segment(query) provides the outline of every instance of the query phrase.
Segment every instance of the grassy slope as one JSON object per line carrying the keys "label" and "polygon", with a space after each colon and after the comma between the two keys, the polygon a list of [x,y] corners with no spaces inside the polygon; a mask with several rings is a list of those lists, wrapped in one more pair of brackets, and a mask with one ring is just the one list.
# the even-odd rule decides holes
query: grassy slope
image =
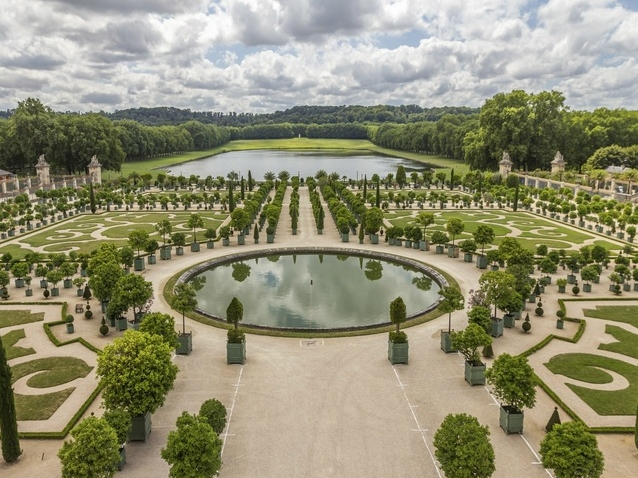
{"label": "grassy slope", "polygon": [[[205,151],[197,151],[134,162],[122,163],[122,174],[125,176],[134,171],[143,174],[147,172],[156,173],[153,169],[169,166],[226,152],[233,151],[264,149],[312,150],[355,150],[380,153],[390,156],[404,158],[431,164],[440,169],[448,169],[454,167],[456,172],[463,173],[469,171],[468,166],[461,161],[442,157],[395,150],[379,147],[366,140],[342,140],[299,138],[264,140],[242,140],[232,141],[221,146]],[[110,174],[117,174],[106,172],[104,177],[108,178]]]}

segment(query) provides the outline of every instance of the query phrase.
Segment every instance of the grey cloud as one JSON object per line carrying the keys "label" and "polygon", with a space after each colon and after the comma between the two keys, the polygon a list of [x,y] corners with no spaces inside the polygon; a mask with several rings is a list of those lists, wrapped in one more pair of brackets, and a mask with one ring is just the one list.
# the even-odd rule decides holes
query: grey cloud
{"label": "grey cloud", "polygon": [[54,70],[65,63],[65,61],[44,55],[21,55],[14,58],[11,58],[0,60],[0,65],[9,68],[21,68],[31,70]]}
{"label": "grey cloud", "polygon": [[190,11],[194,9],[202,8],[206,2],[202,0],[53,0],[52,3],[56,3],[64,7],[72,7],[79,10],[94,12],[116,12],[123,13],[144,12],[166,14],[173,14]]}
{"label": "grey cloud", "polygon": [[107,48],[117,51],[143,56],[149,53],[154,45],[158,44],[161,40],[162,36],[153,26],[146,22],[137,20],[118,23],[110,23],[104,31],[105,38],[107,42]]}
{"label": "grey cloud", "polygon": [[28,91],[28,90],[36,92],[49,85],[49,80],[46,78],[17,74],[10,72],[2,72],[0,69],[0,88],[6,88],[21,91]]}
{"label": "grey cloud", "polygon": [[83,103],[94,104],[117,105],[122,102],[122,96],[118,94],[104,93],[97,92],[93,92],[82,95],[80,101]]}

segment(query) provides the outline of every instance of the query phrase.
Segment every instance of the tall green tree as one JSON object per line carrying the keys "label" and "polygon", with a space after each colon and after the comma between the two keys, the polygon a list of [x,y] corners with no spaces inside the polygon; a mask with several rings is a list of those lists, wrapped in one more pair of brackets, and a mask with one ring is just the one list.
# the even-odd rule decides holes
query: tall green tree
{"label": "tall green tree", "polygon": [[451,332],[451,316],[452,312],[464,309],[465,301],[462,293],[457,287],[447,286],[440,289],[438,293],[441,298],[439,305],[439,309],[444,313],[448,313],[448,321],[449,323],[448,332]]}
{"label": "tall green tree", "polygon": [[402,188],[405,186],[407,179],[406,173],[405,169],[403,165],[399,165],[397,169],[396,175],[395,179],[400,188]]}
{"label": "tall green tree", "polygon": [[12,377],[11,370],[8,364],[5,348],[0,340],[0,434],[1,438],[3,459],[9,463],[16,461],[23,451],[20,449],[14,395],[12,387]]}
{"label": "tall green tree", "polygon": [[216,476],[222,465],[221,456],[222,441],[207,421],[196,416],[183,412],[176,422],[176,430],[169,432],[167,444],[161,451],[161,456],[170,466],[169,477],[174,478],[212,478]]}
{"label": "tall green tree", "polygon": [[62,478],[112,478],[117,470],[117,465],[120,459],[119,449],[120,445],[116,432],[104,419],[91,416],[81,421],[70,433],[73,440],[65,441],[58,453],[62,466]]}
{"label": "tall green tree", "polygon": [[596,437],[588,430],[582,422],[576,421],[572,421],[555,425],[549,433],[541,440],[540,451],[543,466],[554,471],[556,478],[600,478],[604,470],[604,454],[599,450]]}
{"label": "tall green tree", "polygon": [[490,433],[487,426],[482,426],[475,417],[463,413],[447,415],[434,436],[435,455],[444,473],[447,478],[490,478],[495,470],[495,456],[493,447],[489,440]]}

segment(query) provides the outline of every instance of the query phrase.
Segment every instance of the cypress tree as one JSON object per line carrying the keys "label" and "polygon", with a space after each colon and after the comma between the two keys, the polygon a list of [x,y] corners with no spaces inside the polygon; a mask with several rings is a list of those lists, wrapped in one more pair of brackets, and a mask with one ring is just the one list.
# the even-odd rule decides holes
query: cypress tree
{"label": "cypress tree", "polygon": [[231,212],[232,213],[235,207],[233,196],[233,188],[234,190],[233,184],[231,179],[228,183],[229,185],[228,200],[229,208],[229,212]]}
{"label": "cypress tree", "polygon": [[245,184],[243,176],[242,175],[241,182],[241,200],[244,201],[245,197],[245,191],[244,193],[245,188]]}
{"label": "cypress tree", "polygon": [[90,183],[90,209],[93,214],[97,213],[96,212],[96,204],[94,192],[93,185],[94,184]]}
{"label": "cypress tree", "polygon": [[367,175],[364,175],[363,188],[363,196],[364,204],[366,203],[367,199]]}
{"label": "cypress tree", "polygon": [[454,168],[452,168],[451,171],[450,186],[450,190],[453,190],[454,188]]}
{"label": "cypress tree", "polygon": [[517,210],[519,198],[519,193],[520,183],[517,183],[516,186],[515,190],[514,199],[513,211],[516,212]]}
{"label": "cypress tree", "polygon": [[248,187],[249,191],[252,191],[254,186],[254,183],[250,169],[248,172]]}
{"label": "cypress tree", "polygon": [[21,454],[18,433],[14,397],[11,380],[11,370],[8,364],[4,347],[0,340],[0,435],[2,438],[2,452],[4,460],[8,463],[16,461]]}
{"label": "cypress tree", "polygon": [[380,208],[380,181],[377,181],[376,186],[376,207],[379,208]]}

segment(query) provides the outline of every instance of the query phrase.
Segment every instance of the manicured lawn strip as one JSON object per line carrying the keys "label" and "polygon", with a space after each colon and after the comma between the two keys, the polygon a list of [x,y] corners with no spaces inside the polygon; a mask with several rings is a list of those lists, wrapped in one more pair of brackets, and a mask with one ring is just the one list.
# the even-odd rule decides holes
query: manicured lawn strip
{"label": "manicured lawn strip", "polygon": [[[2,313],[3,317],[0,321],[0,328],[27,324],[44,320],[44,313],[32,313],[26,310],[7,310],[2,307]],[[15,304],[6,304],[10,306]]]}
{"label": "manicured lawn strip", "polygon": [[638,360],[638,335],[630,332],[621,327],[610,325],[606,325],[605,332],[619,341],[606,344],[600,344],[598,349],[621,354]]}
{"label": "manicured lawn strip", "polygon": [[6,359],[9,361],[13,359],[37,353],[33,348],[23,348],[15,345],[18,341],[26,337],[24,329],[18,329],[7,333],[1,337],[2,343],[5,349],[6,355]]}
{"label": "manicured lawn strip", "polygon": [[[391,331],[395,329],[395,325],[390,325],[383,327],[378,327],[367,329],[361,329],[350,331],[343,331],[317,332],[316,330],[305,332],[294,332],[281,330],[244,327],[241,328],[247,333],[258,335],[299,338],[315,338],[348,337],[378,334]],[[407,321],[403,323],[402,329],[404,329],[430,321],[441,316],[441,312],[437,308],[423,315]],[[194,312],[185,314],[194,321],[207,325],[223,329],[228,329],[232,326],[224,322],[214,320]],[[166,301],[170,304],[174,296],[173,291],[178,278],[192,267],[189,267],[172,276],[167,282],[162,293]],[[443,275],[451,286],[459,287],[455,279],[446,272],[431,265],[426,263],[430,267],[436,270]],[[175,318],[178,319],[179,313],[175,312]]]}
{"label": "manicured lawn strip", "polygon": [[27,385],[33,388],[48,388],[58,386],[76,379],[86,377],[92,368],[82,360],[75,357],[49,357],[32,360],[12,366],[12,384],[21,378],[34,373],[41,372],[28,378]]}
{"label": "manicured lawn strip", "polygon": [[462,161],[442,157],[378,147],[367,140],[349,140],[298,138],[262,140],[239,140],[228,142],[221,146],[208,150],[191,152],[136,162],[126,162],[121,165],[121,172],[106,171],[102,176],[106,179],[114,179],[123,176],[128,176],[131,172],[135,171],[141,174],[149,172],[155,176],[157,168],[172,166],[185,162],[231,151],[252,150],[260,149],[313,150],[339,151],[348,150],[355,150],[363,152],[378,153],[393,157],[410,159],[432,165],[436,169],[447,169],[454,168],[459,173],[465,174],[469,170],[469,166]]}
{"label": "manicured lawn strip", "polygon": [[595,318],[612,321],[630,324],[638,328],[638,306],[628,305],[623,306],[613,305],[597,305],[595,309],[583,309],[585,316]]}
{"label": "manicured lawn strip", "polygon": [[33,395],[22,395],[15,392],[15,403],[17,420],[48,420],[55,412],[66,400],[73,392],[76,388],[72,387],[67,389],[47,394]]}
{"label": "manicured lawn strip", "polygon": [[629,382],[629,386],[622,390],[596,390],[568,383],[567,386],[600,415],[635,415],[635,399],[638,394],[638,367],[623,361],[598,355],[580,353],[559,354],[551,358],[549,362],[545,364],[549,370],[556,374],[561,374],[573,379],[585,382],[601,384],[610,383],[613,379],[609,374],[596,367],[610,370],[624,376]]}

